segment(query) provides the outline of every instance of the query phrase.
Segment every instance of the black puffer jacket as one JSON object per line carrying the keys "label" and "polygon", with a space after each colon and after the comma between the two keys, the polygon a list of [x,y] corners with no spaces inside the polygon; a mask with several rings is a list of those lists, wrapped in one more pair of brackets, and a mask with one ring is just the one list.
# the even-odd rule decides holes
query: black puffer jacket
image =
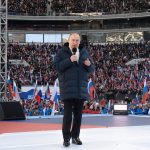
{"label": "black puffer jacket", "polygon": [[93,72],[95,68],[93,64],[92,64],[88,67],[83,64],[83,61],[90,57],[86,49],[84,48],[79,49],[80,55],[79,59],[79,63],[75,62],[71,62],[70,58],[72,54],[68,46],[64,46],[61,50],[60,49],[54,58],[54,66],[58,72],[58,76],[60,89],[60,94],[61,100],[74,99],[82,99],[86,100],[88,97],[87,87],[88,81],[88,74]]}

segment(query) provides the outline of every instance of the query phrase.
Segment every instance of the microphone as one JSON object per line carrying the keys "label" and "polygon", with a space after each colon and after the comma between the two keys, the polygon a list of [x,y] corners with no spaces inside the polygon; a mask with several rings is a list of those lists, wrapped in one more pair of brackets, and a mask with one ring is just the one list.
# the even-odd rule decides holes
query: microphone
{"label": "microphone", "polygon": [[[76,54],[77,50],[77,48],[73,48],[72,51],[74,56]],[[74,65],[78,65],[77,64],[76,60],[75,62],[73,62]]]}
{"label": "microphone", "polygon": [[77,48],[73,48],[72,51],[74,55],[76,54],[77,50]]}

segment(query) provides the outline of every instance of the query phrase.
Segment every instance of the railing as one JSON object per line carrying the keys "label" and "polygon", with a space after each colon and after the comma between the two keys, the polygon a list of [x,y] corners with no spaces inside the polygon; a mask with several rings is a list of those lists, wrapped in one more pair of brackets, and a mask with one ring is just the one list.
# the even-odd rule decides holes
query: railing
{"label": "railing", "polygon": [[32,13],[29,13],[25,12],[27,13],[19,12],[20,11],[16,12],[10,11],[9,10],[8,15],[14,15],[29,16],[96,16],[107,15],[122,14],[133,14],[142,13],[146,13],[150,12],[150,9],[146,9],[144,10],[140,10],[126,11],[122,11],[121,13],[101,12],[91,12],[75,13],[50,13],[53,15],[46,14],[48,13],[44,13],[40,15],[36,14],[38,15],[36,15]]}

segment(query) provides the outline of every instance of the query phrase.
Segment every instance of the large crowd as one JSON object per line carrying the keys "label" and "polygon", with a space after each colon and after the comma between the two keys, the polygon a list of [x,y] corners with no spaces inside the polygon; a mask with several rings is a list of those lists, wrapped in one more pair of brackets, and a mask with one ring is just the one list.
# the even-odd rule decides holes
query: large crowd
{"label": "large crowd", "polygon": [[145,11],[150,8],[150,5],[148,0],[141,0],[143,1],[135,0],[125,0],[121,1],[115,0],[86,0],[88,1],[82,0],[75,0],[77,1],[71,0],[65,0],[67,1],[59,0],[53,0],[52,3],[52,10],[58,13],[64,13],[68,14],[73,13],[84,13],[88,12],[90,13],[94,12],[107,13],[113,14],[120,13],[130,12],[139,11]]}
{"label": "large crowd", "polygon": [[[43,100],[43,98],[40,103],[39,105],[36,100],[31,100],[31,99],[29,100],[24,100],[22,101],[22,105],[24,112],[26,116],[40,116],[57,115],[62,115],[64,112],[64,106],[62,102],[60,101],[59,100],[59,105],[55,105],[55,109],[54,106],[52,105],[54,105],[52,101]],[[116,104],[126,104],[126,103],[118,101],[105,99],[106,98],[103,98],[99,101],[90,101],[88,100],[84,102],[83,111],[83,113],[90,114],[113,114],[113,105]],[[129,103],[127,104],[128,108],[128,114],[141,115],[145,115],[149,114],[149,109],[150,107],[148,103],[144,104],[143,104],[140,102],[136,103],[134,99]]]}
{"label": "large crowd", "polygon": [[[142,85],[143,81],[144,77],[150,73],[149,63],[150,52],[149,54],[150,48],[150,42],[144,42],[142,43],[136,43],[120,44],[90,45],[88,48],[90,55],[93,60],[96,67],[95,74],[91,77],[93,77],[97,93],[99,94],[105,92],[109,90],[133,91],[136,93],[142,89]],[[33,85],[37,79],[39,85],[46,85],[47,81],[52,86],[57,76],[57,74],[53,67],[53,57],[57,51],[57,50],[61,48],[61,45],[41,44],[20,44],[16,43],[14,44],[10,43],[8,46],[8,60],[16,60],[14,59],[25,60],[29,65],[17,65],[10,62],[8,64],[10,76],[18,83],[22,85]],[[132,59],[138,59],[140,58],[144,58],[146,59],[138,64],[134,65],[126,65],[126,63]]]}
{"label": "large crowd", "polygon": [[[112,95],[117,95],[120,93],[126,95],[130,101],[127,100],[128,105],[130,102],[130,113],[139,113],[144,114],[148,107],[147,105],[141,105],[140,102],[142,97],[139,97],[139,103],[137,104],[134,103],[135,96],[137,94],[140,96],[142,96],[143,84],[145,77],[149,77],[150,71],[150,41],[138,43],[102,44],[94,45],[92,44],[87,47],[89,51],[90,56],[96,67],[96,70],[94,74],[90,75],[93,81],[95,89],[96,89],[95,96],[96,101],[91,102],[87,101],[84,106],[84,113],[112,113],[112,108],[110,105],[108,108],[108,99],[116,99],[113,97],[107,97],[108,92],[113,92]],[[35,82],[38,81],[38,85],[46,85],[48,81],[49,85],[54,85],[54,82],[57,77],[57,73],[53,67],[53,57],[61,47],[61,45],[41,44],[29,44],[9,43],[8,48],[8,72],[11,78],[16,81],[19,88],[23,85],[34,85]],[[41,104],[36,103],[34,100],[27,100],[23,102],[24,110],[27,115],[48,115],[52,113],[52,104],[43,99]],[[16,59],[24,61],[29,65],[21,64],[13,64],[11,60],[18,60]],[[133,61],[130,65],[129,61],[133,59],[139,59],[141,58],[145,58],[140,60],[140,62],[136,64],[137,63]],[[61,106],[60,108],[59,106],[57,112],[63,114],[63,106],[60,102]],[[133,94],[134,97],[128,97]]]}
{"label": "large crowd", "polygon": [[33,1],[25,0],[9,0],[8,3],[8,9],[9,13],[14,14],[18,14],[35,15],[39,16],[41,15],[45,15],[49,14],[46,12],[50,11],[51,13],[51,15],[71,15],[71,13],[91,13],[93,12],[107,14],[117,14],[129,12],[142,12],[149,11],[150,9],[150,4],[149,0],[121,0],[123,1],[115,0],[75,0],[77,1],[71,0],[31,0]]}
{"label": "large crowd", "polygon": [[[150,74],[150,63],[149,59],[150,55],[150,42],[144,42],[142,43],[136,43],[116,44],[96,45],[90,45],[89,49],[90,51],[91,57],[92,57],[96,67],[95,78],[95,86],[97,90],[97,93],[101,93],[112,90],[120,91],[125,92],[127,93],[128,91],[136,93],[140,92],[142,90],[144,78]],[[129,61],[133,59],[138,59],[140,58],[145,58],[145,60],[140,62],[139,64],[129,65],[125,64]]]}
{"label": "large crowd", "polygon": [[10,75],[16,82],[21,84],[22,85],[33,85],[37,79],[38,85],[46,85],[48,81],[50,85],[52,85],[56,78],[56,72],[53,68],[52,62],[53,60],[53,56],[58,48],[60,47],[59,45],[39,44],[29,44],[21,45],[16,43],[14,44],[9,44],[8,47],[8,60],[25,60],[29,65],[26,66],[22,65],[15,65],[10,62],[9,61],[8,67]]}
{"label": "large crowd", "polygon": [[48,1],[46,0],[31,0],[33,1],[29,0],[8,0],[8,11],[9,13],[14,15],[19,14],[23,15],[24,14],[28,15],[39,16],[46,15],[47,13],[47,5]]}
{"label": "large crowd", "polygon": [[[85,103],[83,113],[100,113],[104,114],[109,113],[113,113],[113,105],[116,101],[114,100],[109,103],[116,95],[123,94],[128,103],[129,113],[134,114],[147,114],[149,105],[142,105],[139,100],[137,104],[134,99],[136,94],[138,94],[140,101],[142,96],[143,84],[144,78],[150,76],[150,42],[148,41],[139,43],[101,44],[94,45],[92,44],[87,47],[89,51],[92,60],[96,66],[96,70],[94,74],[90,76],[92,79],[96,90],[95,95],[95,100],[89,101],[88,99]],[[77,1],[70,0],[31,0],[33,1],[25,0],[8,0],[8,13],[15,15],[19,14],[24,15],[40,16],[51,15],[76,15],[73,13],[87,13],[116,14],[137,12],[146,12],[150,10],[150,0],[124,0],[120,1],[116,0],[75,0]],[[31,44],[9,43],[8,46],[8,74],[10,75],[11,79],[15,80],[20,91],[22,85],[33,85],[37,81],[39,85],[46,85],[48,81],[49,85],[53,85],[56,78],[57,78],[57,74],[52,64],[54,55],[56,54],[57,50],[61,48],[61,45],[43,44]],[[23,100],[22,103],[24,110],[25,114],[29,116],[42,115],[50,115],[53,110],[53,103],[50,101],[42,100],[39,105],[36,100]],[[144,57],[144,60],[142,60],[137,64],[133,64],[127,65],[127,61],[128,62],[133,59],[139,59]],[[56,113],[61,114],[63,113],[63,105],[60,101],[60,105],[56,109]],[[19,60],[23,63],[20,64],[14,63],[10,60]],[[134,95],[133,97],[129,97],[129,95]],[[107,93],[111,93],[110,95]]]}
{"label": "large crowd", "polygon": [[[141,94],[142,91],[144,78],[149,76],[150,72],[150,52],[149,54],[150,48],[150,42],[144,42],[140,43],[117,44],[93,45],[89,45],[88,49],[91,57],[96,67],[95,73],[91,76],[93,79],[98,97],[103,94],[111,91],[116,92],[114,91],[125,93],[132,93],[137,94],[135,93]],[[18,59],[27,62],[28,65],[18,64],[14,64],[9,61],[8,66],[8,71],[11,78],[16,81],[18,86],[20,87],[23,85],[33,85],[37,79],[39,85],[46,85],[48,81],[50,85],[53,85],[56,78],[57,78],[57,74],[53,66],[53,57],[57,51],[57,50],[61,48],[61,45],[41,44],[20,44],[16,43],[14,44],[10,43],[8,46],[8,60],[14,60]],[[137,64],[133,64],[129,65],[125,64],[129,61],[133,59],[139,59],[141,58],[145,58]]]}

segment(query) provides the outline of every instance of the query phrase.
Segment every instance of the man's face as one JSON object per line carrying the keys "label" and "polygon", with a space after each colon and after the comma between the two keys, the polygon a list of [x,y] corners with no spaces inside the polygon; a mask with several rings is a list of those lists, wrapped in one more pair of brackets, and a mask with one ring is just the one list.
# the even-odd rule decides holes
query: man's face
{"label": "man's face", "polygon": [[69,46],[71,49],[74,48],[78,48],[80,43],[80,36],[79,35],[75,33],[76,34],[73,34],[70,36],[68,42],[69,40]]}

